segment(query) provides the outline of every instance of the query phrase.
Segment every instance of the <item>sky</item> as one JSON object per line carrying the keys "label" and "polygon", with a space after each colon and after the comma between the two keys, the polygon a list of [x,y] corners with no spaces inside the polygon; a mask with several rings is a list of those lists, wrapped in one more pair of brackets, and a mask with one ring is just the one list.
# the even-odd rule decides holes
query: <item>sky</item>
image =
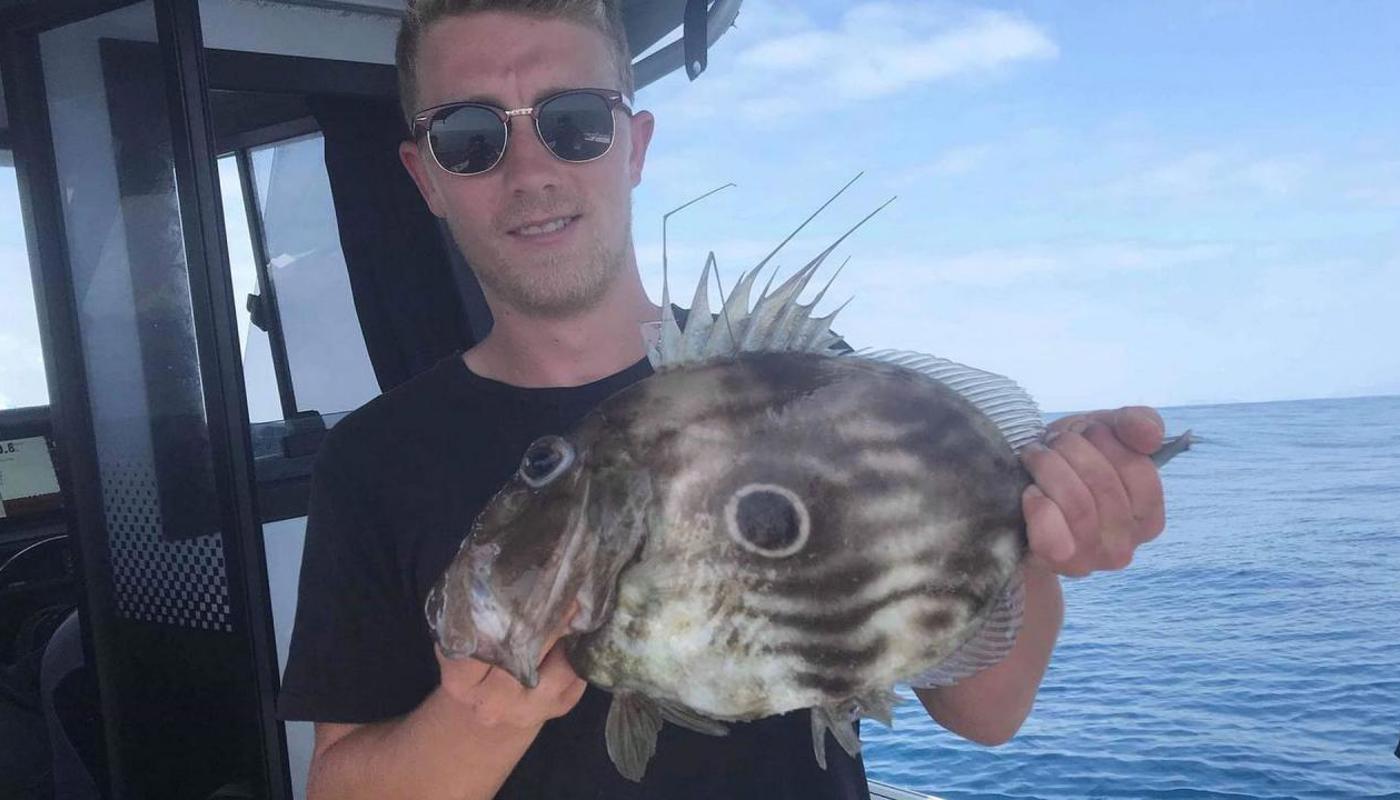
{"label": "sky", "polygon": [[851,257],[822,307],[850,299],[836,326],[855,346],[925,351],[1013,377],[1049,411],[1134,404],[1171,405],[1400,393],[1400,60],[1400,5],[1380,2],[1189,2],[869,3],[746,0],[734,29],[713,46],[708,71],[692,84],[679,72],[641,91],[637,105],[656,114],[657,130],[634,210],[639,261],[653,291],[660,291],[661,214],[718,185],[738,184],[672,217],[667,235],[673,292],[687,303],[707,252],[713,250],[728,285],[857,172],[865,175],[776,260],[789,270],[799,266],[891,195],[899,198],[833,254],[835,264]]}
{"label": "sky", "polygon": [[[736,25],[712,48],[709,69],[693,84],[680,71],[641,91],[636,104],[656,114],[657,131],[633,206],[639,266],[654,297],[660,298],[662,213],[728,181],[738,184],[670,218],[669,257],[673,295],[687,304],[707,252],[715,252],[726,287],[855,174],[865,174],[776,259],[781,269],[795,269],[891,196],[898,198],[835,252],[832,266],[850,258],[821,308],[850,300],[836,327],[853,345],[928,352],[1014,377],[1050,412],[1144,403],[1157,406],[1400,393],[1400,90],[1400,3],[1219,0],[989,3],[745,0]],[[0,408],[46,401],[12,169],[0,163]]]}

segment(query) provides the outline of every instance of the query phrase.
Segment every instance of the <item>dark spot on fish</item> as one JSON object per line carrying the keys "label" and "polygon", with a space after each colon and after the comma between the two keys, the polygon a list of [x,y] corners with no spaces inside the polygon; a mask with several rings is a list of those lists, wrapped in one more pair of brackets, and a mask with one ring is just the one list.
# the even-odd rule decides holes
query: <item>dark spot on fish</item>
{"label": "dark spot on fish", "polygon": [[960,578],[978,578],[989,574],[995,569],[996,565],[990,551],[980,542],[974,542],[948,555],[945,564],[946,569],[954,576]]}
{"label": "dark spot on fish", "polygon": [[841,634],[867,623],[872,616],[887,606],[910,598],[940,594],[955,596],[961,591],[969,602],[977,602],[977,598],[961,588],[948,587],[944,588],[921,585],[902,589],[855,606],[841,612],[823,613],[819,610],[809,613],[769,613],[768,617],[775,623],[805,632],[830,634]]}
{"label": "dark spot on fish", "polygon": [[650,616],[645,610],[640,610],[629,617],[624,628],[624,635],[628,638],[637,641],[643,641],[648,626],[647,622]]}
{"label": "dark spot on fish", "polygon": [[949,584],[936,587],[930,591],[930,594],[957,602],[967,607],[969,615],[975,616],[986,607],[991,598],[991,594],[976,591],[964,584]]}
{"label": "dark spot on fish", "polygon": [[950,609],[938,609],[918,616],[918,624],[921,629],[933,632],[943,632],[952,628],[958,618]]}
{"label": "dark spot on fish", "polygon": [[702,411],[677,422],[692,425],[702,424],[712,427],[727,427],[737,431],[745,420],[759,419],[773,407],[773,399],[764,396],[755,398],[746,397],[721,400],[717,399]]}
{"label": "dark spot on fish", "polygon": [[848,697],[854,694],[858,685],[853,679],[843,676],[809,672],[801,672],[796,675],[796,682],[803,687],[816,689],[831,697]]}
{"label": "dark spot on fish", "polygon": [[858,670],[878,660],[888,649],[888,640],[881,635],[867,646],[855,649],[828,644],[814,642],[782,644],[772,648],[770,652],[786,655],[795,655],[811,666],[826,669]]}
{"label": "dark spot on fish", "polygon": [[814,577],[809,573],[787,573],[774,581],[770,588],[772,593],[785,596],[817,599],[842,596],[874,580],[888,569],[887,565],[869,561],[864,561],[842,569],[819,573]]}
{"label": "dark spot on fish", "polygon": [[746,386],[759,385],[765,387],[781,406],[806,396],[832,381],[832,376],[827,373],[829,357],[813,354],[775,353],[755,353],[742,355],[736,362],[744,368]]}

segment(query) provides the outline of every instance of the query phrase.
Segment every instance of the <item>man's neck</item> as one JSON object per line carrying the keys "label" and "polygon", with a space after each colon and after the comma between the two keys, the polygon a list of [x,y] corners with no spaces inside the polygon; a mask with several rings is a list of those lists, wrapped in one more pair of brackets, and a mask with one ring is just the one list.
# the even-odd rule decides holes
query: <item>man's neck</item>
{"label": "man's neck", "polygon": [[659,319],[660,311],[648,298],[635,271],[624,273],[598,305],[566,318],[543,318],[522,313],[508,306],[492,303],[493,327],[487,338],[463,355],[468,368],[478,375],[521,387],[559,387],[583,385],[614,374],[639,361],[645,354],[642,326]]}

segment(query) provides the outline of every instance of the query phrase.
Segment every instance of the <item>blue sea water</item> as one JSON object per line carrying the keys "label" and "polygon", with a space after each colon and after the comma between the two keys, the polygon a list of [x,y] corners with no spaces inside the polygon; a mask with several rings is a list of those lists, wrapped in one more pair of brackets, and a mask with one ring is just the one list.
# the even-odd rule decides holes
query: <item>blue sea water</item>
{"label": "blue sea water", "polygon": [[875,779],[957,800],[1016,798],[1183,798],[1281,799],[1400,798],[1400,555],[1400,396],[1173,408],[1162,410],[1170,432],[1191,428],[1204,440],[1163,469],[1169,521],[1163,537],[1143,547],[1129,569],[1065,582],[1066,623],[1033,713],[1014,741],[995,749],[968,743],[937,727],[913,698],[899,707],[892,731],[868,720],[862,727],[868,773]]}

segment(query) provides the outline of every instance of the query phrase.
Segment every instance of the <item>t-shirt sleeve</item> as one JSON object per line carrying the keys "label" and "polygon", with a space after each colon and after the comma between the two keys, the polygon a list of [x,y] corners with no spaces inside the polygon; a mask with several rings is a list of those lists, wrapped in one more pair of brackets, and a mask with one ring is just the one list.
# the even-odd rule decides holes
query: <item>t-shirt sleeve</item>
{"label": "t-shirt sleeve", "polygon": [[307,523],[294,626],[278,704],[278,716],[285,720],[354,723],[379,721],[412,711],[437,684],[437,666],[423,616],[396,567],[395,548],[377,518],[368,473],[345,436],[337,436],[339,425],[325,438],[312,472]]}

